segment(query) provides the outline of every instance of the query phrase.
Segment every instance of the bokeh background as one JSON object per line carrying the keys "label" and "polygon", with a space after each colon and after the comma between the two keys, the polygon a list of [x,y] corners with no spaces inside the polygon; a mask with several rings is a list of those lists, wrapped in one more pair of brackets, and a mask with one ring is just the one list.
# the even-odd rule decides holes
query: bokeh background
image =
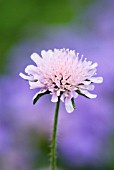
{"label": "bokeh background", "polygon": [[36,91],[37,90],[30,90],[28,83],[19,77],[19,72],[24,72],[24,68],[29,64],[34,64],[30,59],[30,55],[34,52],[40,53],[41,50],[46,50],[56,48],[68,48],[73,49],[82,54],[90,60],[99,62],[98,75],[104,77],[104,81],[103,84],[97,85],[94,92],[98,94],[98,98],[89,100],[83,97],[79,97],[76,100],[77,109],[71,114],[66,113],[63,103],[61,105],[59,119],[57,141],[57,163],[59,170],[114,170],[114,101],[114,18],[114,0],[108,0],[38,0],[12,0],[8,1],[0,0],[0,170],[48,170],[50,162],[50,146],[55,104],[50,102],[50,96],[47,95],[41,98],[35,106],[32,105],[32,98]]}

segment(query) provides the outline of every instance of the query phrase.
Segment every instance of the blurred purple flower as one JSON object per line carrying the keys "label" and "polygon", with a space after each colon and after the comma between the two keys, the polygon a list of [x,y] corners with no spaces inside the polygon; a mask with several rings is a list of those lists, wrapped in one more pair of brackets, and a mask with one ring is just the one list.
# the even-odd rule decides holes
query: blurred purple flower
{"label": "blurred purple flower", "polygon": [[77,101],[79,106],[72,115],[66,116],[65,115],[64,110],[60,111],[63,112],[60,116],[61,118],[59,124],[60,133],[60,137],[58,137],[58,141],[60,148],[60,152],[63,156],[64,159],[69,160],[71,165],[75,164],[82,165],[99,165],[99,163],[104,164],[103,160],[107,158],[108,156],[108,147],[109,137],[111,133],[112,124],[111,123],[112,113],[111,109],[107,103],[100,98],[92,102],[92,101],[85,99],[83,100],[80,96],[80,101]]}
{"label": "blurred purple flower", "polygon": [[[4,77],[2,81],[1,80],[2,88],[2,94],[3,108],[1,114],[2,116],[6,118],[7,124],[8,126],[8,123],[11,119],[12,117],[13,124],[10,123],[11,128],[15,127],[24,128],[24,127],[27,128],[27,127],[34,128],[36,125],[36,129],[41,129],[47,132],[47,128],[48,129],[50,128],[45,126],[47,126],[50,124],[49,120],[51,116],[52,116],[52,112],[54,111],[54,107],[48,99],[45,99],[50,96],[45,96],[44,100],[39,101],[39,108],[36,104],[36,106],[33,106],[31,99],[33,95],[34,91],[30,91],[27,87],[29,85],[25,84],[27,83],[23,81],[22,82],[20,77],[17,78],[13,77]],[[46,103],[48,106],[49,109],[48,112],[46,107],[42,107],[40,106]],[[49,118],[49,119],[42,119],[44,118],[47,113]],[[12,83],[13,81],[13,85],[12,87]],[[2,121],[4,120],[2,117]],[[41,123],[44,122],[44,124]]]}
{"label": "blurred purple flower", "polygon": [[[99,162],[103,163],[103,159],[107,156],[108,141],[112,126],[111,124],[112,116],[112,112],[109,104],[107,104],[105,100],[101,97],[101,93],[99,91],[99,97],[93,101],[86,99],[79,98],[76,103],[77,103],[78,107],[72,115],[66,114],[66,112],[63,103],[61,106],[59,115],[58,144],[58,148],[61,153],[59,154],[63,156],[63,160],[68,160],[70,164],[74,165],[79,164],[88,165],[99,164]],[[4,139],[7,143],[11,137],[15,141],[15,134],[18,133],[19,137],[17,140],[18,143],[19,138],[24,138],[22,140],[27,140],[26,136],[23,137],[23,133],[25,130],[36,129],[38,132],[46,134],[46,133],[51,134],[51,130],[53,115],[55,106],[50,102],[50,96],[48,95],[41,98],[36,106],[32,106],[31,98],[33,95],[34,91],[30,91],[26,86],[26,82],[22,81],[20,79],[16,79],[12,77],[5,77],[2,83],[2,92],[4,97],[2,98],[3,102],[4,109],[2,113],[5,117],[2,118],[2,123],[5,127],[5,123],[8,127],[6,128],[9,129],[10,127],[10,132],[13,136],[12,135],[9,139],[7,133]],[[1,143],[2,147],[6,143]],[[6,96],[8,102],[5,101]],[[21,146],[23,150],[24,144]],[[13,89],[12,86],[12,80],[13,82]],[[12,145],[14,145],[13,141]],[[11,144],[10,148],[11,150]]]}

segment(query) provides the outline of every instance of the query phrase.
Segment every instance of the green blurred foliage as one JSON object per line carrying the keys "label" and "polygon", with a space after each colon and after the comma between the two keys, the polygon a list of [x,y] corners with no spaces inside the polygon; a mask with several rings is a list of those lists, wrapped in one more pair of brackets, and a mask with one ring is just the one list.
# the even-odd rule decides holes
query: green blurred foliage
{"label": "green blurred foliage", "polygon": [[71,1],[67,0],[59,0],[55,1],[51,0],[12,0],[8,1],[0,0],[0,72],[4,70],[4,65],[5,57],[9,48],[19,40],[22,36],[23,29],[28,26],[33,24],[48,24],[65,23],[69,21],[72,17],[73,14],[72,9],[69,2]]}
{"label": "green blurred foliage", "polygon": [[5,71],[5,63],[8,52],[9,49],[21,39],[27,37],[27,36],[31,36],[38,32],[38,28],[43,25],[50,24],[64,24],[72,21],[73,18],[83,13],[84,9],[90,4],[94,2],[94,0],[65,0],[16,0],[12,0],[8,1],[0,0],[0,73],[4,73]]}

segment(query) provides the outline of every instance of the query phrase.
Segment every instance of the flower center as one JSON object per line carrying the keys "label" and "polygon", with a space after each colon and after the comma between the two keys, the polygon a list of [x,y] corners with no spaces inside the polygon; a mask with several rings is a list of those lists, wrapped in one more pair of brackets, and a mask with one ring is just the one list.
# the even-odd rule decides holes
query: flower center
{"label": "flower center", "polygon": [[70,91],[72,86],[68,81],[71,76],[72,75],[68,76],[65,80],[62,75],[61,73],[59,76],[55,75],[54,77],[56,78],[52,79],[51,78],[52,86],[53,88],[57,90],[59,89],[61,91],[67,91],[65,90]]}

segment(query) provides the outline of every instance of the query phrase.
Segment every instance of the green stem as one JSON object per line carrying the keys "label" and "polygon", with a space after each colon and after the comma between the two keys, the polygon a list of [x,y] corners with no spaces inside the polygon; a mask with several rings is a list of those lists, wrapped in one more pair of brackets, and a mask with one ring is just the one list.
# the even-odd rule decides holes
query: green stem
{"label": "green stem", "polygon": [[56,105],[56,108],[54,120],[53,131],[52,137],[51,152],[51,170],[55,170],[56,164],[56,142],[57,134],[56,136],[57,132],[57,129],[58,117],[60,102],[60,97],[58,97],[58,101]]}

